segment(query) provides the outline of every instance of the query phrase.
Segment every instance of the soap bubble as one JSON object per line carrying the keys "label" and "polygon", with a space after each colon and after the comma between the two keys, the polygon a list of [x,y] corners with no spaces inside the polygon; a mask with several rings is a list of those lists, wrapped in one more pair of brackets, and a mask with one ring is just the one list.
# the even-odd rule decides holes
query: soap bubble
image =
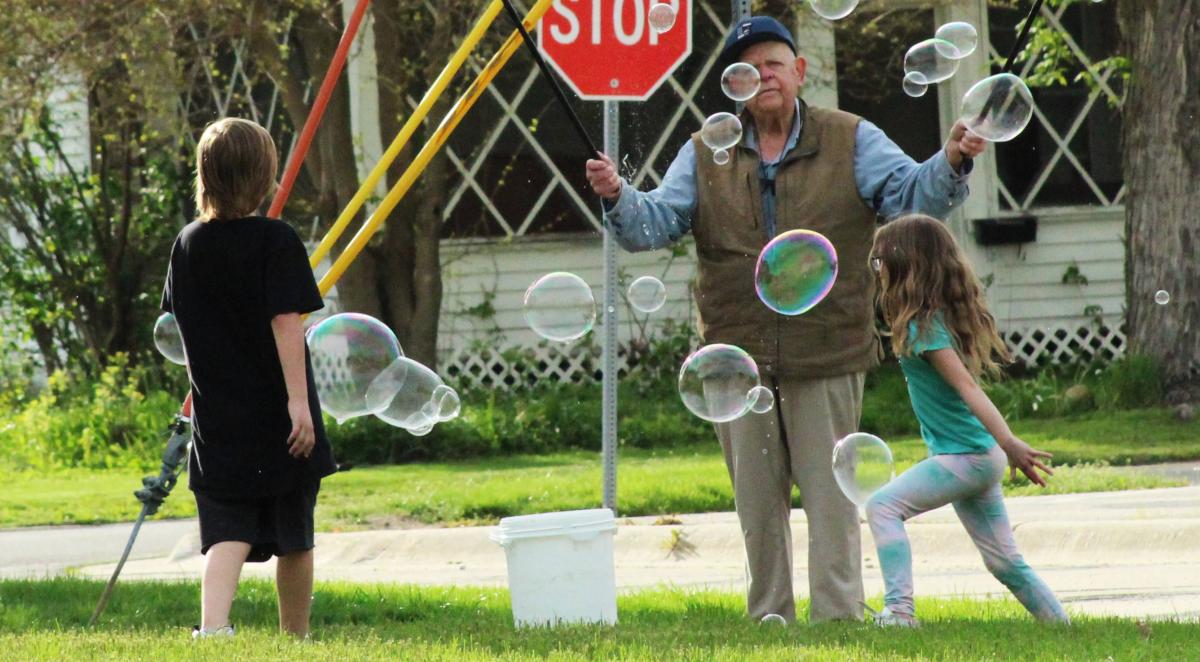
{"label": "soap bubble", "polygon": [[642,276],[633,281],[627,292],[630,304],[637,311],[645,313],[652,313],[661,309],[665,302],[667,294],[665,286],[659,279],[652,276]]}
{"label": "soap bubble", "polygon": [[760,300],[771,309],[785,315],[799,315],[817,305],[831,290],[837,278],[838,268],[837,254],[831,242],[821,234],[807,230],[792,230],[779,235],[765,246],[759,256],[755,272],[755,287]]}
{"label": "soap bubble", "polygon": [[563,272],[554,272],[537,279],[527,290],[524,297],[524,316],[531,329],[540,336],[552,341],[569,342],[581,338],[592,329],[596,317],[595,300],[591,289],[583,279],[574,274]]}
{"label": "soap bubble", "polygon": [[[965,58],[976,50],[978,42],[978,34],[976,28],[970,23],[958,21],[945,24],[936,31],[935,36],[935,46],[943,56],[952,60]],[[941,43],[945,42],[951,46],[948,47]]]}
{"label": "soap bubble", "polygon": [[1032,95],[1025,83],[1015,75],[1003,73],[985,78],[970,88],[963,98],[961,107],[960,118],[973,133],[992,142],[1004,142],[1012,139],[1022,132],[1033,116],[1034,103]]}
{"label": "soap bubble", "polygon": [[904,70],[906,75],[915,72],[920,74],[924,77],[926,84],[934,84],[948,79],[956,73],[958,66],[958,59],[947,57],[944,52],[958,52],[952,43],[938,39],[927,39],[911,47],[906,53],[904,59]]}
{"label": "soap bubble", "polygon": [[420,363],[407,357],[401,357],[388,366],[371,384],[366,395],[366,400],[377,417],[391,425],[412,431],[456,418],[460,412],[460,398],[453,388],[446,385],[436,373]]}
{"label": "soap bubble", "polygon": [[760,75],[756,67],[744,62],[739,62],[729,65],[723,72],[721,78],[721,87],[724,94],[730,99],[737,102],[742,102],[752,98],[758,93],[761,85]]}
{"label": "soap bubble", "polygon": [[757,365],[747,352],[735,346],[724,344],[712,344],[699,349],[685,360],[681,368],[678,384],[680,396],[687,408],[698,417],[711,422],[727,422],[743,416],[750,408],[748,393],[760,383]]}
{"label": "soap bubble", "polygon": [[315,381],[322,409],[341,423],[352,417],[373,413],[375,408],[368,404],[366,395],[373,381],[393,362],[404,355],[394,333],[383,323],[369,316],[356,313],[339,313],[325,319],[310,329],[306,340],[310,349]]}
{"label": "soap bubble", "polygon": [[1165,290],[1158,290],[1154,296],[1154,300],[1156,304],[1163,305],[1170,303],[1171,297],[1169,292]]}
{"label": "soap bubble", "polygon": [[862,508],[876,491],[888,483],[895,475],[893,458],[890,448],[879,438],[870,434],[858,432],[848,435],[835,445],[832,460],[834,477],[840,488],[849,500]]}
{"label": "soap bubble", "polygon": [[815,13],[824,18],[830,20],[837,20],[847,16],[859,5],[859,0],[809,0],[809,4]]}
{"label": "soap bubble", "polygon": [[716,165],[721,166],[728,164],[730,160],[730,154],[728,150],[722,149],[718,149],[713,152],[713,160]]}
{"label": "soap bubble", "polygon": [[787,620],[782,616],[775,613],[769,613],[762,618],[759,625],[786,627],[787,625]]}
{"label": "soap bubble", "polygon": [[748,399],[751,411],[760,414],[768,412],[774,407],[775,401],[773,390],[766,386],[760,385],[751,389],[748,395]]}
{"label": "soap bubble", "polygon": [[727,150],[738,144],[742,138],[743,128],[741,123],[737,116],[727,112],[719,112],[707,118],[702,127],[700,133],[702,142],[712,150]]}
{"label": "soap bubble", "polygon": [[186,365],[186,357],[182,337],[176,319],[172,313],[164,313],[157,318],[153,331],[154,344],[160,353],[170,362],[180,365]]}
{"label": "soap bubble", "polygon": [[906,74],[903,80],[902,86],[904,93],[911,97],[921,97],[928,91],[928,84],[922,74],[914,71]]}
{"label": "soap bubble", "polygon": [[674,25],[676,21],[677,15],[675,8],[669,3],[662,2],[651,5],[647,17],[650,27],[660,34],[669,31]]}

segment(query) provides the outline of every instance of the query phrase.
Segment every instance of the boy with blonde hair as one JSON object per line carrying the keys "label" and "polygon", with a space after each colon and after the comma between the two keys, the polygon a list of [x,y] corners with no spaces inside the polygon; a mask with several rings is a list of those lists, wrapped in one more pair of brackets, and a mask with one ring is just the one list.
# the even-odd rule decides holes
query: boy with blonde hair
{"label": "boy with blonde hair", "polygon": [[193,402],[193,442],[189,462],[189,486],[196,498],[206,564],[201,586],[202,620],[193,637],[232,636],[229,616],[243,562],[263,562],[276,555],[280,628],[298,637],[307,636],[313,577],[313,514],[321,479],[336,470],[327,442],[300,316],[324,307],[301,240],[289,224],[255,215],[274,188],[278,161],[273,141],[265,129],[250,121],[228,118],[209,124],[197,145],[195,191],[198,218],[183,229],[173,245],[161,308],[175,315],[183,339]]}

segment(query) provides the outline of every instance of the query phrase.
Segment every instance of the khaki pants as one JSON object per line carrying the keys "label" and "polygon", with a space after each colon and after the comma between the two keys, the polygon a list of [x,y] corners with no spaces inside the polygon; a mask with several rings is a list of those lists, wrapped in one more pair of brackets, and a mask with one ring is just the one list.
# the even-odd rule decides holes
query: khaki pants
{"label": "khaki pants", "polygon": [[791,484],[798,485],[808,525],[809,553],[810,620],[861,619],[863,594],[859,519],[856,507],[843,495],[832,474],[832,449],[837,440],[857,430],[861,413],[864,373],[817,379],[762,378],[764,385],[775,388],[776,407],[765,414],[750,413],[737,420],[716,426],[734,488],[735,503],[744,538],[748,569],[747,607],[750,618],[759,619],[774,612],[791,622],[795,619],[790,513]]}

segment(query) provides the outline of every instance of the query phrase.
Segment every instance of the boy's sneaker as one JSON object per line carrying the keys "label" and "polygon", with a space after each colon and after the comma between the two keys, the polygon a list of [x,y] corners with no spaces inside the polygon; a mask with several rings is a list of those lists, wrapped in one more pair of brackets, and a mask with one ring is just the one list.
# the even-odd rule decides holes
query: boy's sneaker
{"label": "boy's sneaker", "polygon": [[211,630],[207,630],[203,629],[199,626],[193,626],[192,635],[193,640],[208,638],[231,638],[235,636],[235,628],[231,625],[227,625]]}
{"label": "boy's sneaker", "polygon": [[873,612],[873,619],[876,626],[883,627],[920,628],[920,623],[913,615],[894,613],[886,605],[881,611]]}

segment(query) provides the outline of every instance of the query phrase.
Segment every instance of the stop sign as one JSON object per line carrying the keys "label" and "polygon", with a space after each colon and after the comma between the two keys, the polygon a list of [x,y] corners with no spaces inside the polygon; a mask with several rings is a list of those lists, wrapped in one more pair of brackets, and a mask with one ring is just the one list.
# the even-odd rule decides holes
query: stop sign
{"label": "stop sign", "polygon": [[[691,0],[557,0],[542,19],[538,33],[540,50],[581,98],[592,100],[646,100],[691,52]],[[651,26],[648,18],[651,7],[657,4],[667,4],[675,10],[676,19],[672,28],[660,33]]]}

